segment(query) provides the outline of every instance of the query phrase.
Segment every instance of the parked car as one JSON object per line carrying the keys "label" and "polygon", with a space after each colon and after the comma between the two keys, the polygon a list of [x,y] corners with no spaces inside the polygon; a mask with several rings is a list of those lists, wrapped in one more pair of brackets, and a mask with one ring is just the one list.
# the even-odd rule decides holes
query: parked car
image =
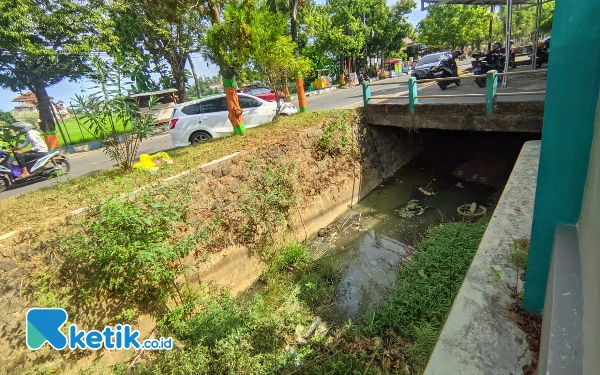
{"label": "parked car", "polygon": [[[225,94],[204,98],[175,105],[170,121],[169,126],[174,147],[181,147],[206,141],[212,138],[217,138],[233,133],[233,127],[228,117],[227,104]],[[243,122],[246,128],[252,128],[272,121],[277,111],[277,103],[266,101],[256,97],[244,94],[238,94],[239,101],[243,111]],[[290,115],[298,112],[297,107],[291,103],[285,103],[281,108],[280,113],[284,115]]]}
{"label": "parked car", "polygon": [[440,66],[442,61],[446,59],[451,58],[451,52],[446,51],[446,52],[435,53],[424,56],[420,59],[416,65],[413,70],[412,76],[418,79],[425,79],[429,73],[432,68]]}
{"label": "parked car", "polygon": [[[266,86],[251,85],[253,86],[247,86],[237,89],[238,93],[242,93],[254,96],[266,101],[273,102],[277,101],[277,97],[274,90]],[[283,92],[279,92],[279,99],[281,105],[285,102],[285,95]]]}

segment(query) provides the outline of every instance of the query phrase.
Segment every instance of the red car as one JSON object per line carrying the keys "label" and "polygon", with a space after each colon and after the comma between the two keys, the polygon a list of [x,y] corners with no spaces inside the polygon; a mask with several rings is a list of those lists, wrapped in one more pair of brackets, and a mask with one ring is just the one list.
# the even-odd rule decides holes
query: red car
{"label": "red car", "polygon": [[[247,86],[237,89],[238,93],[242,93],[250,95],[255,96],[266,101],[270,101],[273,102],[277,100],[277,98],[274,90],[266,86]],[[279,92],[279,99],[281,103],[285,102],[285,95],[283,92]]]}

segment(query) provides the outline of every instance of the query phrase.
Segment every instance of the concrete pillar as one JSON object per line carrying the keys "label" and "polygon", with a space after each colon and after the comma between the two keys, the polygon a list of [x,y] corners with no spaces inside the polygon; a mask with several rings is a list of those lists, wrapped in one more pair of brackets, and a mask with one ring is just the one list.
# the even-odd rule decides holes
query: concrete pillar
{"label": "concrete pillar", "polygon": [[596,66],[590,68],[590,61],[600,61],[600,49],[589,46],[600,46],[600,24],[597,20],[600,9],[600,0],[562,0],[557,2],[554,15],[547,84],[541,151],[526,282],[524,303],[527,310],[538,314],[543,311],[545,294],[555,230],[558,223],[575,224],[579,219],[591,148],[595,113],[600,86],[600,69]]}

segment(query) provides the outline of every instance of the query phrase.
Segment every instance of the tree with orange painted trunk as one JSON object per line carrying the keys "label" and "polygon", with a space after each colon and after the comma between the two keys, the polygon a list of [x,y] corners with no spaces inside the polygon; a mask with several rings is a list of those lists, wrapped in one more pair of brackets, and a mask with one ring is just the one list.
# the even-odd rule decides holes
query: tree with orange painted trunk
{"label": "tree with orange painted trunk", "polygon": [[220,12],[218,1],[214,0],[209,0],[210,16],[212,24],[204,39],[205,51],[205,56],[220,67],[220,72],[222,76],[228,105],[229,117],[234,129],[234,134],[244,134],[244,127],[242,113],[236,90],[235,78],[248,63],[253,53],[256,49],[256,42],[253,37],[256,14],[258,10],[256,0],[230,0],[226,3],[224,12]]}

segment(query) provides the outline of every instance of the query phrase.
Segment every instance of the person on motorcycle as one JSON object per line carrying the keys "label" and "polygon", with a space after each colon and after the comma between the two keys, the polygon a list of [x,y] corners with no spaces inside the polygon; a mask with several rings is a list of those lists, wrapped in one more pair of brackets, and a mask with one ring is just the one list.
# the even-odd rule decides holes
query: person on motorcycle
{"label": "person on motorcycle", "polygon": [[453,52],[452,53],[452,57],[448,59],[448,66],[452,71],[454,75],[454,76],[458,77],[458,67],[456,61],[457,58],[462,55],[462,52],[458,50],[457,50]]}
{"label": "person on motorcycle", "polygon": [[491,49],[490,53],[500,54],[504,54],[505,52],[505,51],[500,42],[494,42],[492,46],[492,51]]}
{"label": "person on motorcycle", "polygon": [[[26,164],[44,155],[48,152],[48,147],[38,131],[31,126],[30,124],[22,122],[15,122],[12,126],[20,129],[20,132],[25,134],[26,137],[24,142],[15,149],[12,150],[19,166],[22,168],[22,174],[15,180],[22,180],[28,177],[30,174]],[[19,151],[28,146],[28,144],[32,146],[30,150],[26,151]]]}

